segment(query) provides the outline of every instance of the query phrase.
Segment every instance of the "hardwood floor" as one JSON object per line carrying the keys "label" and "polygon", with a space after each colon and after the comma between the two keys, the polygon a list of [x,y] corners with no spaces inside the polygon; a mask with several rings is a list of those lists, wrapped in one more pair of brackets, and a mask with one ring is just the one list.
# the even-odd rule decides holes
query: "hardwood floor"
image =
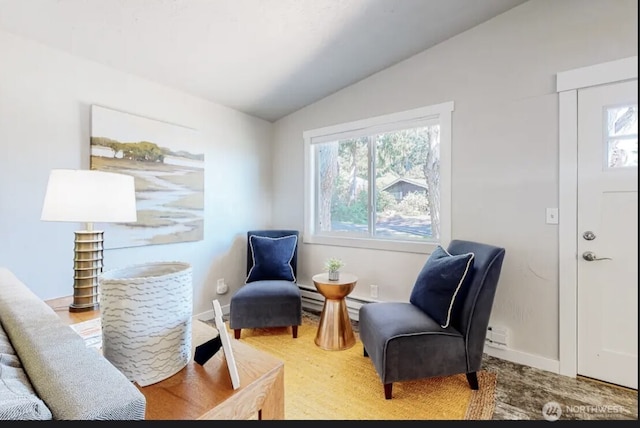
{"label": "hardwood floor", "polygon": [[[557,412],[549,412],[547,417],[559,416],[559,420],[638,420],[638,391],[582,377],[573,378],[491,357],[485,354],[483,361],[483,369],[497,373],[496,404],[492,420],[544,420],[543,407],[548,403],[547,407],[551,407]],[[304,316],[317,320],[320,313],[305,309]],[[352,320],[354,332],[358,332],[358,322]]]}
{"label": "hardwood floor", "polygon": [[497,373],[496,402],[493,420],[544,420],[542,411],[545,404],[555,402],[560,410],[560,420],[638,420],[638,391],[582,377],[573,378],[491,357],[485,354],[483,365],[484,369]]}

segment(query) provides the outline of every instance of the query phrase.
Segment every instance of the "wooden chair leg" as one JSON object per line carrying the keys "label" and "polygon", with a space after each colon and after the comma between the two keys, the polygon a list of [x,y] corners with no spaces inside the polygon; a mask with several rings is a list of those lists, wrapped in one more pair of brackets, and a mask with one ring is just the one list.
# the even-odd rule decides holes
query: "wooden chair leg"
{"label": "wooden chair leg", "polygon": [[385,399],[389,400],[390,399],[392,398],[392,383],[387,383],[389,384],[384,384],[384,389]]}
{"label": "wooden chair leg", "polygon": [[234,335],[235,339],[240,339],[241,335],[241,329],[234,329]]}
{"label": "wooden chair leg", "polygon": [[292,327],[292,335],[294,339],[298,337],[298,327],[299,326],[295,325],[293,326]]}
{"label": "wooden chair leg", "polygon": [[470,373],[466,373],[466,376],[469,384],[472,390],[478,390],[479,388],[478,380],[476,372],[472,372]]}

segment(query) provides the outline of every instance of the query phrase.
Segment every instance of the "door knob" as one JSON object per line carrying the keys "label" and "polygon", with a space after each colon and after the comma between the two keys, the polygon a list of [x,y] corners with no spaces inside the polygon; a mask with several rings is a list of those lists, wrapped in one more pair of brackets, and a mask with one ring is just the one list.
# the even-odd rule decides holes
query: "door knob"
{"label": "door knob", "polygon": [[612,260],[612,259],[607,257],[599,258],[597,257],[595,253],[590,251],[587,251],[582,254],[583,259],[587,260],[588,261],[610,260]]}

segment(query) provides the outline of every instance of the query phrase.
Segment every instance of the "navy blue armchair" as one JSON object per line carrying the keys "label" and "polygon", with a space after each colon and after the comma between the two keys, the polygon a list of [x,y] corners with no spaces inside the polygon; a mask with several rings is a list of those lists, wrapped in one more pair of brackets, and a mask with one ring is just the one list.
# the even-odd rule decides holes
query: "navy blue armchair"
{"label": "navy blue armchair", "polygon": [[452,240],[446,251],[449,256],[473,253],[473,264],[468,270],[466,281],[455,298],[456,304],[450,307],[446,324],[436,320],[421,308],[410,302],[379,302],[366,304],[359,309],[359,334],[363,344],[365,357],[369,356],[384,387],[385,399],[392,399],[392,383],[397,382],[465,373],[471,389],[479,389],[477,373],[481,367],[486,333],[505,252],[504,248],[470,241]]}
{"label": "navy blue armchair", "polygon": [[297,256],[299,232],[295,230],[255,230],[247,232],[247,277],[244,285],[237,290],[231,298],[229,323],[236,339],[240,339],[242,329],[292,326],[292,337],[297,339],[298,329],[302,319],[301,293],[296,281],[297,269]]}

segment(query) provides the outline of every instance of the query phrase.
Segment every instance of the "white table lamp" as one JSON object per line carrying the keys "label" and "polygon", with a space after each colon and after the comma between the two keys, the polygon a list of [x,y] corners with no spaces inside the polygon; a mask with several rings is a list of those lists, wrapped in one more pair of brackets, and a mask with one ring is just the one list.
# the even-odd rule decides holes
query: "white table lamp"
{"label": "white table lamp", "polygon": [[137,218],[134,177],[129,175],[92,170],[53,169],[50,174],[40,220],[47,221],[81,222],[86,224],[85,230],[75,231],[74,284],[73,302],[68,311],[77,312],[93,310],[99,308],[98,278],[103,266],[103,230],[93,230],[93,223],[114,222],[136,222]]}

